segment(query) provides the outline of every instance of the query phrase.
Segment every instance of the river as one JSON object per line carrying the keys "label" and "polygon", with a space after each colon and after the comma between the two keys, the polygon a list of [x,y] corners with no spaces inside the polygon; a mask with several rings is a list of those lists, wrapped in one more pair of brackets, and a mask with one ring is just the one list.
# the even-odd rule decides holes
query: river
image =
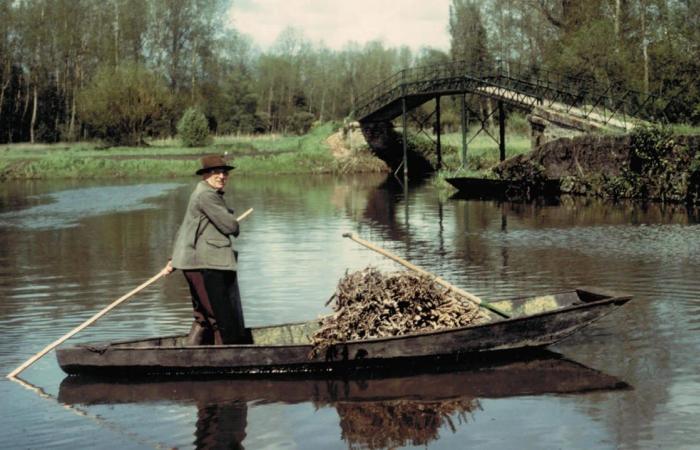
{"label": "river", "polygon": [[[75,382],[59,369],[53,351],[21,374],[28,386],[1,379],[0,448],[288,448],[295,449],[396,448],[695,448],[700,437],[700,229],[698,217],[683,208],[571,199],[553,203],[520,203],[444,198],[430,184],[417,184],[405,189],[379,175],[338,178],[322,176],[236,177],[234,171],[226,197],[239,213],[250,207],[256,211],[241,224],[239,277],[247,326],[308,320],[330,311],[324,304],[345,272],[372,265],[387,271],[398,267],[341,235],[351,231],[485,299],[553,292],[579,286],[596,286],[632,294],[632,302],[550,349],[552,354],[477,371],[459,368],[439,374],[399,373],[388,379],[355,378],[267,382],[260,380],[193,380],[111,385]],[[155,274],[164,266],[195,179],[159,180],[7,182],[0,184],[0,366],[5,374],[116,299]],[[151,286],[69,341],[73,343],[126,339],[187,332],[191,319],[188,291],[181,274],[176,273]]]}

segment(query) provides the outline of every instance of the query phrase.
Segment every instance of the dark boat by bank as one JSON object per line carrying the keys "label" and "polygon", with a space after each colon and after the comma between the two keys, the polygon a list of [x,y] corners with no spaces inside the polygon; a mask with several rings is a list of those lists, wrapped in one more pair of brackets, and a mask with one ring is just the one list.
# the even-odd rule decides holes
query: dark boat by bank
{"label": "dark boat by bank", "polygon": [[507,180],[475,178],[469,177],[457,177],[453,178],[447,178],[446,181],[459,190],[460,196],[477,199],[484,198],[491,198],[504,199],[511,198],[530,197],[534,195],[539,195],[547,197],[555,197],[561,193],[559,180],[548,180],[536,186],[524,186],[521,182]]}
{"label": "dark boat by bank", "polygon": [[510,317],[505,319],[488,310],[489,321],[481,324],[392,337],[352,341],[334,345],[322,354],[311,356],[312,347],[310,338],[319,326],[318,320],[300,323],[250,328],[252,343],[248,344],[213,346],[185,346],[186,335],[173,336],[99,344],[84,344],[56,349],[59,366],[68,374],[95,374],[113,376],[163,374],[217,374],[221,373],[240,374],[343,371],[402,365],[433,364],[437,361],[476,361],[486,355],[542,347],[555,343],[616,309],[630,300],[630,296],[612,294],[595,289],[577,289],[549,295],[496,301],[490,303]]}

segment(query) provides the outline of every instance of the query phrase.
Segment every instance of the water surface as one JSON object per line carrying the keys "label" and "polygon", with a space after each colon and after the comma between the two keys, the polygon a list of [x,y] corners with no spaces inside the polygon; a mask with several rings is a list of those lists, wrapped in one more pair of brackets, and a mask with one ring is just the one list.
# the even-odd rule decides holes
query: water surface
{"label": "water surface", "polygon": [[[67,379],[50,353],[22,375],[43,394],[0,380],[2,448],[21,448],[99,448],[224,447],[312,449],[410,447],[449,448],[693,448],[699,438],[700,406],[700,225],[695,215],[681,208],[565,199],[556,204],[519,203],[441,198],[429,185],[411,186],[407,191],[378,175],[341,178],[324,177],[233,177],[226,198],[240,213],[251,206],[256,211],[244,221],[240,238],[240,279],[246,323],[250,326],[307,320],[329,311],[323,305],[344,273],[371,265],[387,270],[397,267],[340,235],[351,230],[485,299],[551,292],[578,286],[597,286],[633,294],[633,302],[533,359],[488,365],[479,372],[458,367],[439,374],[397,373],[378,379],[300,380],[286,384],[221,380],[147,383],[113,386]],[[78,182],[11,182],[0,185],[0,317],[3,321],[0,362],[6,373],[117,298],[155,274],[165,263],[195,179],[150,182],[125,180],[118,183]],[[146,337],[187,331],[191,319],[187,289],[181,274],[177,273],[141,293],[68,342],[87,342]]]}

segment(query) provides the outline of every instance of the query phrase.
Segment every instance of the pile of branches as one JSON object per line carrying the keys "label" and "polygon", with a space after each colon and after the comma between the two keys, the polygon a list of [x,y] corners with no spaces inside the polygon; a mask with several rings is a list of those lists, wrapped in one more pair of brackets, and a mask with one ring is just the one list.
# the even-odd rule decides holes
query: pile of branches
{"label": "pile of branches", "polygon": [[417,332],[465,326],[486,321],[487,316],[477,305],[464,300],[452,291],[436,284],[433,277],[404,271],[385,274],[375,268],[370,267],[345,275],[339,282],[335,294],[334,313],[321,319],[321,326],[312,337],[313,349],[309,357],[314,357],[337,343],[372,338],[396,336]]}
{"label": "pile of branches", "polygon": [[477,400],[465,398],[435,402],[422,402],[401,400],[378,402],[348,403],[338,403],[336,407],[340,418],[341,438],[349,443],[350,449],[371,449],[396,448],[410,445],[417,446],[425,446],[430,442],[439,438],[439,429],[447,422],[453,433],[457,430],[451,416],[456,415],[460,423],[468,423],[469,414],[480,407]]}

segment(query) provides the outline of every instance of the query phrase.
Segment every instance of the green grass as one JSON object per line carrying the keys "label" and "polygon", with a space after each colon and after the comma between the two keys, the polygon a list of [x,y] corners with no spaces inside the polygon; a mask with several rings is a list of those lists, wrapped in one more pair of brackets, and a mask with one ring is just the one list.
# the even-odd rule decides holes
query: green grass
{"label": "green grass", "polygon": [[103,148],[99,143],[13,144],[0,146],[0,179],[95,178],[138,177],[172,177],[189,176],[197,169],[199,156],[210,153],[227,153],[240,174],[320,173],[338,171],[337,164],[324,140],[336,130],[331,122],[319,125],[303,136],[282,136],[276,135],[254,136],[226,136],[216,137],[210,146],[192,148],[182,147],[177,139],[154,140],[144,147],[119,147]]}
{"label": "green grass", "polygon": [[[450,133],[441,136],[442,157],[443,169],[449,172],[460,170],[472,171],[474,175],[482,175],[500,162],[500,155],[498,143],[482,132],[474,137],[473,130],[467,136],[467,159],[465,168],[462,159],[462,138],[461,133]],[[512,133],[506,136],[506,158],[521,154],[530,152],[530,140],[528,135]],[[423,135],[416,135],[411,138],[411,143],[415,149],[426,156],[434,163],[436,159],[434,136],[432,141]]]}
{"label": "green grass", "polygon": [[[159,139],[150,141],[146,147],[117,147],[105,148],[94,142],[48,144],[16,144],[0,145],[0,179],[91,178],[137,177],[171,177],[190,176],[198,166],[198,157],[208,153],[227,153],[235,166],[238,174],[269,174],[375,172],[384,168],[368,150],[357,148],[352,159],[339,161],[334,158],[325,140],[338,128],[333,122],[316,125],[308,134],[301,136],[263,135],[217,136],[209,146],[192,148],[182,147],[178,139]],[[443,163],[447,176],[488,176],[489,169],[499,163],[499,152],[497,143],[483,132],[475,136],[473,128],[468,135],[467,172],[456,172],[462,167],[461,154],[461,132],[442,135]],[[530,142],[528,134],[521,131],[520,124],[506,134],[506,157],[529,152]],[[435,158],[434,143],[424,136],[416,133],[412,141],[423,149],[430,158]]]}
{"label": "green grass", "polygon": [[[468,157],[476,157],[491,160],[498,162],[499,156],[499,147],[497,142],[483,132],[479,133],[476,137],[472,136],[475,130],[470,130],[468,137],[467,153]],[[528,153],[531,145],[529,136],[526,134],[519,134],[511,133],[506,135],[506,157],[508,158],[519,154]],[[461,152],[462,144],[462,138],[461,133],[451,133],[442,136],[441,141],[444,146],[453,147],[458,156]],[[468,139],[472,139],[470,143]]]}
{"label": "green grass", "polygon": [[[462,139],[461,133],[450,133],[442,136],[441,140],[443,147],[443,158],[444,168],[436,173],[432,178],[432,182],[441,194],[445,195],[455,191],[454,187],[446,181],[447,178],[460,177],[495,178],[490,170],[500,162],[500,155],[498,143],[482,131],[475,137],[473,128],[467,135],[467,163],[463,166],[461,157]],[[529,133],[524,133],[519,129],[509,130],[506,134],[506,158],[531,152]]]}
{"label": "green grass", "polygon": [[675,134],[684,135],[700,135],[700,126],[695,126],[688,124],[672,124],[671,128]]}

